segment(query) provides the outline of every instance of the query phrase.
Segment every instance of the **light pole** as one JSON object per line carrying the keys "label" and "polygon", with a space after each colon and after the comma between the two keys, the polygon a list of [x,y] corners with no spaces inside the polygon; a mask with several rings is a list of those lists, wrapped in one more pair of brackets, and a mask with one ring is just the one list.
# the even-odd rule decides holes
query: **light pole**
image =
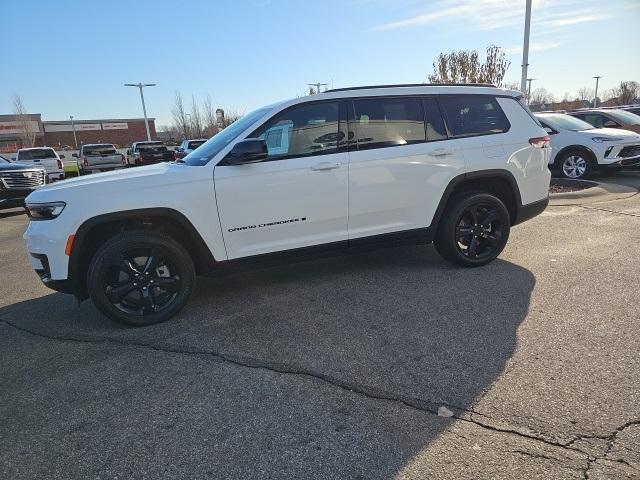
{"label": "light pole", "polygon": [[593,108],[596,108],[597,106],[597,98],[599,79],[603,77],[601,76],[595,76],[592,78],[596,79],[595,92],[594,97]]}
{"label": "light pole", "polygon": [[128,86],[135,87],[139,88],[143,111],[147,136],[147,140],[151,142],[151,137],[149,127],[144,98],[143,91],[144,87],[156,86],[156,84],[148,84],[139,83],[135,84],[124,84],[124,86]]}
{"label": "light pole", "polygon": [[325,87],[329,84],[325,83],[321,83],[320,82],[316,83],[309,83],[308,86],[312,87],[316,87],[316,94],[318,94],[322,92],[320,92],[321,86],[325,86]]}
{"label": "light pole", "polygon": [[528,61],[529,46],[530,28],[531,16],[532,0],[526,0],[525,25],[524,35],[523,52],[522,68],[521,81],[521,91],[525,93],[527,79]]}
{"label": "light pole", "polygon": [[75,126],[74,122],[73,118],[74,119],[73,115],[70,115],[71,124],[73,133],[75,149],[77,150],[78,148],[78,144],[76,134]]}
{"label": "light pole", "polygon": [[531,85],[532,81],[537,79],[531,78],[527,78],[528,86],[526,95],[527,101],[527,105],[531,104],[530,103],[531,87]]}

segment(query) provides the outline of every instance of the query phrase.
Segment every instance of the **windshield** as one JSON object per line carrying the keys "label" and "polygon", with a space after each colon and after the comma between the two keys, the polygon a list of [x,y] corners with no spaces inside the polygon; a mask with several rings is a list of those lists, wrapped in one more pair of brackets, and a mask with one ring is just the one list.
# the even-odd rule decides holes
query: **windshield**
{"label": "windshield", "polygon": [[23,160],[37,160],[49,158],[57,158],[55,152],[51,149],[36,149],[34,150],[23,150],[19,151],[17,159],[18,161]]}
{"label": "windshield", "polygon": [[117,154],[116,150],[114,146],[109,144],[103,145],[87,145],[83,146],[83,154],[88,156],[89,155],[108,155]]}
{"label": "windshield", "polygon": [[576,131],[589,130],[594,129],[594,126],[584,121],[569,115],[562,114],[558,114],[558,115],[539,117],[546,122],[552,127],[557,130],[565,130]]}
{"label": "windshield", "polygon": [[621,110],[611,110],[607,112],[609,115],[623,124],[636,125],[640,124],[640,116],[630,112]]}
{"label": "windshield", "polygon": [[269,107],[265,107],[254,111],[246,115],[221,131],[210,139],[199,148],[190,153],[184,158],[182,162],[194,166],[201,166],[205,165],[226,146],[254,123],[268,113],[273,108]]}

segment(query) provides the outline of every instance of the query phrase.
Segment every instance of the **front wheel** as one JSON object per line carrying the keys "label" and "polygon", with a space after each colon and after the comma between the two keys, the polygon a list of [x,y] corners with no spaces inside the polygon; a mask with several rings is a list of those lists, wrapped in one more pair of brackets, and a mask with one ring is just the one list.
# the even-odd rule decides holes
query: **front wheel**
{"label": "front wheel", "polygon": [[144,230],[124,232],[110,239],[100,248],[91,261],[87,276],[87,287],[89,295],[98,309],[108,317],[117,322],[133,326],[144,326],[166,321],[179,311],[186,303],[193,289],[195,281],[195,271],[192,259],[184,247],[164,233]]}
{"label": "front wheel", "polygon": [[445,211],[437,231],[434,244],[437,250],[446,260],[467,267],[476,267],[485,265],[495,259],[503,251],[508,239],[511,225],[509,212],[503,202],[495,196],[487,193],[470,193],[455,197]]}
{"label": "front wheel", "polygon": [[588,154],[580,150],[574,150],[563,154],[559,159],[557,163],[560,175],[565,178],[572,179],[584,179],[592,175],[594,169],[592,160]]}

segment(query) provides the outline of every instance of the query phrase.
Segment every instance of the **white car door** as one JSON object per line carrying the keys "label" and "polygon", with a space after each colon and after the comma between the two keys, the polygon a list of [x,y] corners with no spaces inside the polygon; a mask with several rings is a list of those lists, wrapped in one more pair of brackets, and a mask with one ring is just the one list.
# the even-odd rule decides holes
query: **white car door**
{"label": "white car door", "polygon": [[268,159],[259,163],[239,165],[216,165],[214,172],[216,198],[227,254],[229,259],[347,240],[347,207],[348,153],[337,146],[339,134],[339,105],[337,100],[296,105],[277,114],[256,130],[250,137],[265,139],[269,153]]}
{"label": "white car door", "polygon": [[355,136],[350,153],[349,194],[349,239],[424,228],[430,224],[444,189],[450,180],[461,172],[465,164],[457,155],[456,148],[447,138],[446,130],[436,102],[433,98],[409,97],[379,97],[366,99],[354,99],[353,104],[355,121],[350,124],[350,136]]}

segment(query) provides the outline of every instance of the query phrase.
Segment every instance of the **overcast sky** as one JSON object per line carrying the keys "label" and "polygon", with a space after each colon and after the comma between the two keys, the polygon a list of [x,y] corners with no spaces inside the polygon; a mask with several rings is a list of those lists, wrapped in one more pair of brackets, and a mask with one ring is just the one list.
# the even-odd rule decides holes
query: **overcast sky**
{"label": "overcast sky", "polygon": [[[174,92],[178,90],[190,104],[192,94],[200,102],[209,94],[216,106],[242,111],[305,93],[309,82],[323,82],[338,87],[368,84],[421,83],[432,70],[432,62],[440,52],[456,49],[484,49],[492,43],[504,48],[512,62],[506,78],[516,81],[520,76],[525,1],[475,0],[363,0],[307,1],[303,0],[165,1],[128,0],[88,1],[2,0],[3,74],[0,78],[0,113],[11,113],[11,95],[19,93],[30,112],[42,113],[44,120],[58,120],[73,115],[78,119],[141,117],[138,91],[122,84],[139,81],[159,84],[145,91],[149,116],[157,117],[157,125],[170,123]],[[603,75],[599,88],[607,90],[623,80],[640,80],[640,0],[534,0],[529,76],[535,78],[533,88],[544,87],[560,98],[567,91],[573,96],[583,86],[593,87],[593,75]]]}

